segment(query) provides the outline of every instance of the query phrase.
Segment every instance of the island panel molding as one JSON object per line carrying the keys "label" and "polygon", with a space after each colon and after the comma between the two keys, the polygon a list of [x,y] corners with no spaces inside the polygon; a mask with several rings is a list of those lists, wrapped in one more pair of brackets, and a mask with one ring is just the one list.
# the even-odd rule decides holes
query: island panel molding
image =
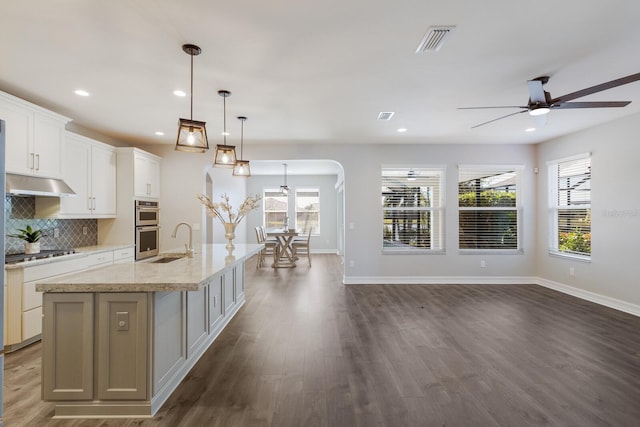
{"label": "island panel molding", "polygon": [[43,399],[55,403],[55,418],[91,418],[152,417],[176,388],[245,302],[244,271],[246,260],[259,252],[264,246],[238,244],[231,256],[224,245],[203,245],[193,258],[184,257],[167,263],[142,262],[111,265],[47,280],[36,285],[38,291],[44,292],[43,345]]}

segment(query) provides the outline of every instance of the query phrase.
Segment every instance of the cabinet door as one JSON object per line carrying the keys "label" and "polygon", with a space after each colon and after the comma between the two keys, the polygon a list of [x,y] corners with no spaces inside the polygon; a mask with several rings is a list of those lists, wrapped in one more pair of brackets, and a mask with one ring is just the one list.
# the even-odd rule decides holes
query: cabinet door
{"label": "cabinet door", "polygon": [[36,113],[34,117],[34,151],[35,155],[34,164],[34,173],[42,176],[59,178],[62,177],[62,155],[64,127],[64,123],[40,114]]}
{"label": "cabinet door", "polygon": [[151,159],[147,159],[147,178],[149,185],[149,197],[160,198],[160,163],[158,160],[149,158]]}
{"label": "cabinet door", "polygon": [[65,139],[63,154],[64,179],[67,183],[77,195],[77,197],[68,197],[60,198],[60,214],[71,215],[83,215],[88,217],[91,213],[90,184],[89,175],[91,160],[91,146],[81,139],[68,133]]}
{"label": "cabinet door", "polygon": [[91,177],[93,204],[93,214],[104,216],[116,216],[116,154],[115,150],[99,146],[93,146],[91,157]]}
{"label": "cabinet door", "polygon": [[31,174],[34,159],[32,155],[31,145],[33,138],[32,132],[33,126],[33,114],[30,110],[8,102],[0,101],[0,119],[5,120],[6,130],[5,134],[6,150],[6,172],[22,174]]}
{"label": "cabinet door", "polygon": [[143,156],[135,153],[134,158],[134,190],[135,196],[142,197],[149,197],[150,193],[149,188],[149,183],[147,177],[147,159]]}
{"label": "cabinet door", "polygon": [[45,401],[58,400],[89,400],[93,399],[94,343],[94,317],[93,294],[69,293],[44,293],[44,318],[42,365],[42,396]]}

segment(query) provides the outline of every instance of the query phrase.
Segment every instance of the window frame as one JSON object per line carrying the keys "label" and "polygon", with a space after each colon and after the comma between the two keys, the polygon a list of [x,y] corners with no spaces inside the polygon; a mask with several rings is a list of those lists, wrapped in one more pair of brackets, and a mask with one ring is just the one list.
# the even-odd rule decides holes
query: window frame
{"label": "window frame", "polygon": [[[320,188],[316,187],[301,187],[295,189],[294,196],[294,227],[298,233],[305,233],[308,231],[298,228],[298,212],[317,212],[318,220],[316,229],[312,232],[311,236],[320,236],[321,232],[321,201]],[[316,192],[318,201],[318,209],[314,211],[310,211],[304,210],[298,211],[298,192]]]}
{"label": "window frame", "polygon": [[[588,210],[590,218],[592,214],[591,180],[592,178],[592,157],[590,152],[552,160],[546,162],[547,167],[548,191],[548,222],[549,226],[548,243],[548,255],[581,261],[590,262],[592,257],[591,243],[589,249],[589,253],[581,253],[568,251],[564,251],[559,248],[559,212],[562,210]],[[558,175],[558,169],[560,165],[582,160],[588,161],[589,173],[589,198],[588,203],[584,203],[577,205],[561,205],[559,199],[560,190],[559,185],[560,178]],[[589,221],[589,234],[592,235],[592,223]]]}
{"label": "window frame", "polygon": [[[382,246],[381,251],[383,255],[413,255],[436,254],[445,254],[445,203],[446,187],[445,183],[446,175],[446,167],[438,165],[436,166],[417,166],[413,167],[390,165],[382,165],[380,173],[381,185],[380,189],[382,200],[380,206],[380,213],[382,222],[383,230],[385,225],[385,211],[393,211],[430,212],[430,228],[431,245],[436,240],[438,244],[437,248],[393,247],[384,245],[384,231],[381,237]],[[439,187],[436,191],[435,186],[431,189],[432,199],[432,206],[424,207],[401,208],[387,207],[384,206],[384,195],[382,190],[385,185],[384,178],[384,172],[396,172],[408,175],[411,171],[420,173],[421,172],[437,174],[439,178]]]}
{"label": "window frame", "polygon": [[[266,198],[267,200],[266,194],[267,192],[272,193],[277,193],[282,194],[279,188],[265,187],[267,188],[263,188],[262,201],[263,199],[262,208],[262,222],[263,226],[267,229],[274,228],[267,225],[266,216],[268,212],[283,212],[286,219],[289,213],[289,197],[285,196],[287,204],[285,210],[272,210],[266,211]],[[284,228],[284,221],[283,226]]]}
{"label": "window frame", "polygon": [[[524,206],[523,202],[522,177],[525,167],[521,164],[494,165],[490,164],[458,164],[457,190],[456,201],[457,205],[458,237],[457,241],[458,245],[458,253],[461,255],[473,255],[477,254],[488,255],[520,255],[524,254],[523,241],[523,211]],[[497,211],[514,211],[516,214],[516,248],[460,248],[461,228],[460,213],[465,211],[471,212],[476,211],[494,212]],[[515,206],[511,207],[498,206],[492,207],[460,207],[460,174],[465,171],[470,172],[487,172],[499,174],[511,172],[515,173],[515,188],[516,199]]]}

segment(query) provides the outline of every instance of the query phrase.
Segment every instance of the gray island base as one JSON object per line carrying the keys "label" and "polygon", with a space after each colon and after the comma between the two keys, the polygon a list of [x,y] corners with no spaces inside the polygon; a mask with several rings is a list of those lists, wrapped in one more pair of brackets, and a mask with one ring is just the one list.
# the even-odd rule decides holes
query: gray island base
{"label": "gray island base", "polygon": [[108,266],[51,279],[37,284],[36,289],[44,293],[42,376],[42,399],[55,403],[55,418],[107,418],[152,417],[175,389],[244,303],[244,265],[246,260],[258,252],[263,246],[238,244],[231,254],[223,245],[203,245],[192,258],[185,257],[165,263],[141,262]]}

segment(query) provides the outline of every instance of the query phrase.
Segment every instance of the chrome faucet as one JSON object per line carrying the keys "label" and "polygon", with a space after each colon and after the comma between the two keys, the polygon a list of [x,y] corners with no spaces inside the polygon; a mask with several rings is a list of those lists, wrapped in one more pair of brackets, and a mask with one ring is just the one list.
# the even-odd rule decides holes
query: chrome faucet
{"label": "chrome faucet", "polygon": [[193,242],[193,231],[191,226],[186,222],[179,222],[174,229],[171,237],[176,238],[178,228],[182,225],[184,225],[188,227],[189,231],[189,239],[188,244],[189,245],[185,244],[185,253],[189,258],[193,257],[194,253]]}

